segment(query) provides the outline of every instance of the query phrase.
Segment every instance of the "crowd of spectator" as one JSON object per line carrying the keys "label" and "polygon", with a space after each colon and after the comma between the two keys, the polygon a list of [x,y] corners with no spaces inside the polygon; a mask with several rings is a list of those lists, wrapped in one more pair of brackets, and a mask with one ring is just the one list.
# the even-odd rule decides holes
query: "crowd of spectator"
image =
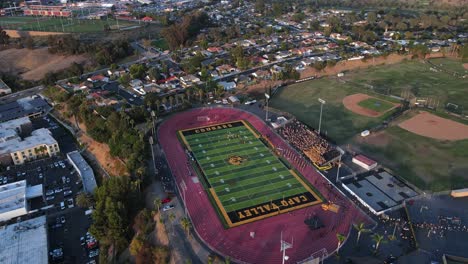
{"label": "crowd of spectator", "polygon": [[297,120],[294,119],[278,130],[281,136],[286,140],[293,146],[298,149],[303,153],[314,163],[318,165],[324,164],[330,160],[330,156],[335,156],[333,155],[328,155],[336,150],[329,144],[327,140],[323,139],[319,134],[312,130]]}

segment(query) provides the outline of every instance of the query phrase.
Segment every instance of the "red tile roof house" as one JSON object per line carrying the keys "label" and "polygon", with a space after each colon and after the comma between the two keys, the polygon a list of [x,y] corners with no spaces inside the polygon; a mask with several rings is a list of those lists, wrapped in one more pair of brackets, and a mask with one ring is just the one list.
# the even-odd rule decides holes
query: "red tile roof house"
{"label": "red tile roof house", "polygon": [[102,75],[95,75],[91,77],[87,79],[87,80],[91,82],[95,82],[99,81],[108,82],[109,80],[109,78]]}
{"label": "red tile roof house", "polygon": [[208,50],[207,51],[211,52],[212,53],[219,53],[223,51],[223,48],[219,47],[210,47],[206,49]]}
{"label": "red tile roof house", "polygon": [[142,18],[141,21],[146,22],[152,22],[153,20],[153,18],[146,16]]}

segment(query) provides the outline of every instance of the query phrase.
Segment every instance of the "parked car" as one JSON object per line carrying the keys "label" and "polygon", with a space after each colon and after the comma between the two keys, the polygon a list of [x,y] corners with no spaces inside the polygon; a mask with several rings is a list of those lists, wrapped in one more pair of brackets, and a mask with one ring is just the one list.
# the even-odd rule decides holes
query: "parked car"
{"label": "parked car", "polygon": [[73,208],[74,206],[73,198],[71,198],[67,200],[67,204],[68,208]]}
{"label": "parked car", "polygon": [[168,211],[174,208],[174,206],[172,205],[166,205],[163,207],[163,211]]}
{"label": "parked car", "polygon": [[65,216],[61,216],[60,219],[60,221],[63,225],[66,221]]}
{"label": "parked car", "polygon": [[172,198],[168,197],[162,200],[162,204],[165,204],[170,202],[172,200],[170,199]]}
{"label": "parked car", "polygon": [[66,196],[68,196],[72,194],[73,192],[71,190],[68,190],[64,191],[63,195]]}
{"label": "parked car", "polygon": [[46,201],[49,201],[55,199],[55,197],[53,196],[47,196],[46,199]]}

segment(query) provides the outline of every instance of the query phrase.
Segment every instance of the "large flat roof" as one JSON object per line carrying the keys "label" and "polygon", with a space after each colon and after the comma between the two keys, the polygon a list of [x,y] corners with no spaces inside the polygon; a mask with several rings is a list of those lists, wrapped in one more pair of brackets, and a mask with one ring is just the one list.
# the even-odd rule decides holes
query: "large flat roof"
{"label": "large flat roof", "polygon": [[356,176],[358,177],[341,181],[344,187],[375,213],[378,214],[393,207],[401,205],[405,199],[417,196],[419,192],[417,192],[397,178],[386,171],[382,170],[377,172],[373,171],[362,175]]}
{"label": "large flat roof", "polygon": [[44,99],[40,98],[24,98],[14,102],[9,103],[0,105],[0,122],[4,122],[10,120],[22,117],[28,116],[35,113],[48,110],[50,107]]}
{"label": "large flat roof", "polygon": [[[21,181],[15,182],[3,185],[0,186],[0,215],[7,213],[7,212],[16,210],[22,208],[26,208],[26,179]],[[0,262],[1,264],[1,259]]]}
{"label": "large flat roof", "polygon": [[81,155],[78,151],[75,151],[67,153],[67,156],[72,164],[78,172],[82,179],[84,191],[90,193],[92,193],[97,186],[97,185],[94,174],[92,169],[86,161]]}
{"label": "large flat roof", "polygon": [[13,264],[33,263],[38,264],[44,264],[48,263],[48,251],[47,240],[46,219],[45,215],[37,218],[32,219],[0,228],[0,263]]}

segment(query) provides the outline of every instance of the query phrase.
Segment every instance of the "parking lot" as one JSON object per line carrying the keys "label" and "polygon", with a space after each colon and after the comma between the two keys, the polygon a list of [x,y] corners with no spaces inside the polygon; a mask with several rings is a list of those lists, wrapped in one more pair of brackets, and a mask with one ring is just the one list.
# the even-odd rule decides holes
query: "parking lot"
{"label": "parking lot", "polygon": [[47,214],[49,254],[50,263],[96,263],[98,256],[98,243],[87,233],[91,223],[91,215],[88,209],[79,208],[76,204],[76,195],[83,191],[83,185],[79,175],[67,158],[66,153],[77,150],[74,138],[62,127],[49,117],[33,120],[33,129],[48,128],[59,144],[61,152],[59,156],[41,159],[29,162],[22,165],[8,167],[6,171],[0,173],[0,184],[4,184],[22,180],[26,180],[28,186],[43,184],[43,196],[30,200],[29,207],[33,214],[24,218]]}

